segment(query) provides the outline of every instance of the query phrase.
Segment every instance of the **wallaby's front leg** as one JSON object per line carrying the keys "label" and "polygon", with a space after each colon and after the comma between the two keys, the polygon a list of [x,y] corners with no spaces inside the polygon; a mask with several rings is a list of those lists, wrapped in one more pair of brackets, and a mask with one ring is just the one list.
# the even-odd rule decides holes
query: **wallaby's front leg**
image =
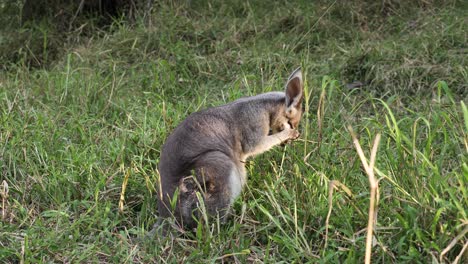
{"label": "wallaby's front leg", "polygon": [[271,135],[264,137],[258,145],[249,153],[247,153],[247,157],[252,156],[254,156],[260,154],[269,150],[273,147],[282,143],[287,142],[287,141],[296,139],[299,137],[300,133],[296,130],[288,127],[284,130],[276,134]]}

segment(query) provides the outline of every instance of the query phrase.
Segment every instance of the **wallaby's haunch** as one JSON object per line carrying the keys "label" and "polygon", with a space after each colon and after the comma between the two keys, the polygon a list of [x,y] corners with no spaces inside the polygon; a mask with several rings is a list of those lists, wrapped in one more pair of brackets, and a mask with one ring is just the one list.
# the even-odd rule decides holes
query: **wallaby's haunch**
{"label": "wallaby's haunch", "polygon": [[[232,203],[240,193],[247,180],[246,172],[244,164],[247,158],[264,152],[279,144],[298,138],[300,133],[296,130],[302,114],[303,84],[301,70],[297,69],[290,76],[286,84],[285,92],[270,92],[240,99],[228,104],[203,110],[192,114],[185,119],[170,135],[162,148],[159,165],[161,184],[161,190],[158,207],[159,213],[162,218],[174,217],[180,226],[188,228],[196,227],[197,220],[201,218],[199,206],[203,203],[208,215],[217,216],[224,219]],[[171,205],[176,189],[178,192],[177,201]]]}

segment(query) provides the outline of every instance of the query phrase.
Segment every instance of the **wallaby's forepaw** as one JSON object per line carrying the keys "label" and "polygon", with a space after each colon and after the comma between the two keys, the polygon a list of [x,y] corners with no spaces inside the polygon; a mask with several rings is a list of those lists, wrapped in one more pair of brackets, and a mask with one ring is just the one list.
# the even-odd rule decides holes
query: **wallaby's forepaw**
{"label": "wallaby's forepaw", "polygon": [[296,129],[287,129],[282,132],[283,133],[287,133],[286,138],[282,143],[283,146],[285,144],[291,142],[299,138],[300,134]]}
{"label": "wallaby's forepaw", "polygon": [[300,132],[295,129],[292,129],[291,134],[291,140],[295,140],[299,138],[300,136]]}

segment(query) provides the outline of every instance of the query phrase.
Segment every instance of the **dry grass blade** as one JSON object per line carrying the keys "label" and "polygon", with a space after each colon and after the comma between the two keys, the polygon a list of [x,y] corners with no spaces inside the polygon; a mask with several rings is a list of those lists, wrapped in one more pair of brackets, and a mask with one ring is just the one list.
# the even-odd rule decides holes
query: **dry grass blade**
{"label": "dry grass blade", "polygon": [[8,188],[8,184],[4,179],[3,181],[0,190],[0,195],[2,198],[2,219],[5,220],[6,216],[6,210],[7,212],[6,205],[6,201],[8,197],[9,187]]}
{"label": "dry grass blade", "polygon": [[464,256],[464,253],[468,247],[468,242],[466,242],[463,247],[459,254],[455,259],[453,263],[454,264],[455,264],[459,263],[460,259]]}
{"label": "dry grass blade", "polygon": [[125,195],[126,187],[128,183],[128,181],[130,174],[130,169],[127,169],[126,174],[125,172],[125,177],[122,184],[121,192],[119,202],[119,211],[122,212],[123,212],[124,208]]}
{"label": "dry grass blade", "polygon": [[[453,239],[445,249],[441,252],[440,257],[440,262],[442,262],[444,255],[448,253],[458,242],[461,239],[465,236],[468,231],[468,226],[465,226],[465,227],[462,232]],[[464,248],[461,253],[465,250],[465,246]],[[455,261],[454,263],[456,263]]]}
{"label": "dry grass blade", "polygon": [[375,177],[374,170],[375,160],[378,147],[380,140],[380,133],[375,137],[371,153],[370,162],[368,163],[363,151],[357,138],[351,126],[348,126],[348,130],[349,130],[352,136],[354,144],[362,163],[367,174],[369,178],[370,190],[370,201],[367,233],[366,244],[365,263],[367,264],[371,262],[371,255],[373,232],[374,222],[376,197],[378,186],[378,182]]}
{"label": "dry grass blade", "polygon": [[328,239],[329,221],[331,214],[333,206],[333,190],[335,189],[339,190],[340,189],[344,191],[347,195],[351,197],[353,196],[351,190],[346,186],[340,182],[336,180],[332,180],[329,185],[329,189],[328,204],[329,208],[325,223],[325,244],[324,248],[326,249],[328,245]]}
{"label": "dry grass blade", "polygon": [[318,147],[320,151],[320,148],[322,140],[322,131],[324,114],[325,108],[326,91],[323,86],[322,89],[322,91],[320,96],[317,109],[318,137]]}

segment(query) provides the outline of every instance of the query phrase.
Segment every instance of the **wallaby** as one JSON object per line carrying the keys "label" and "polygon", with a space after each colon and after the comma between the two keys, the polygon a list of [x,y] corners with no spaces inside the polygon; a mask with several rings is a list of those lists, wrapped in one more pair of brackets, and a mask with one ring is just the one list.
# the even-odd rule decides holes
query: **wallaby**
{"label": "wallaby", "polygon": [[201,216],[200,210],[202,204],[208,216],[224,219],[235,199],[240,193],[247,180],[245,162],[247,158],[264,152],[279,144],[297,139],[300,135],[297,128],[302,115],[303,85],[302,74],[300,68],[292,73],[288,79],[284,92],[269,92],[250,97],[242,98],[228,104],[203,110],[189,115],[172,133],[167,139],[161,151],[159,166],[161,189],[158,206],[159,214],[162,218],[174,217],[180,227],[194,228]]}

